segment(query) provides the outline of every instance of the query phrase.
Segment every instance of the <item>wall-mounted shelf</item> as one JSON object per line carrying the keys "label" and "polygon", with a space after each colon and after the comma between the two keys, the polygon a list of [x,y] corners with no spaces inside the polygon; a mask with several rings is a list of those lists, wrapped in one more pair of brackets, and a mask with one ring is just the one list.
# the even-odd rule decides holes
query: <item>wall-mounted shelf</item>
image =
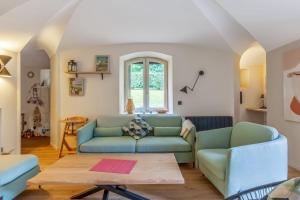
{"label": "wall-mounted shelf", "polygon": [[251,111],[256,112],[266,113],[267,111],[267,109],[259,108],[246,108],[247,111]]}
{"label": "wall-mounted shelf", "polygon": [[100,75],[103,81],[104,77],[104,74],[112,74],[109,72],[64,72],[68,74],[72,74],[76,76],[77,79],[78,77],[78,75],[86,75],[93,74]]}

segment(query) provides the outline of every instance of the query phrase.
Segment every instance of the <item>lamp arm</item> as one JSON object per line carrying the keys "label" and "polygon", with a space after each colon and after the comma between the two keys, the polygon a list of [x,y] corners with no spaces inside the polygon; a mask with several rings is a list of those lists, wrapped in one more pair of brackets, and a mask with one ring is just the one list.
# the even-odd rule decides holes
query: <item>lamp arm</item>
{"label": "lamp arm", "polygon": [[193,91],[199,79],[200,75],[200,73],[198,73],[198,76],[195,82],[194,83],[193,87],[192,88],[188,87],[191,91]]}

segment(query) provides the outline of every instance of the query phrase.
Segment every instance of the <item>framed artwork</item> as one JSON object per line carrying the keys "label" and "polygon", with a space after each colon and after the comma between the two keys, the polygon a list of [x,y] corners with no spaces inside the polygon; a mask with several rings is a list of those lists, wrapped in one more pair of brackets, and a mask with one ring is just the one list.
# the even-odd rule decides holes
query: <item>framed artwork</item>
{"label": "framed artwork", "polygon": [[96,72],[100,72],[107,73],[109,72],[109,56],[107,55],[96,55]]}
{"label": "framed artwork", "polygon": [[300,122],[300,65],[296,65],[298,66],[288,69],[283,72],[283,76],[284,100],[284,116],[285,120]]}
{"label": "framed artwork", "polygon": [[80,78],[70,78],[69,81],[69,95],[72,96],[84,96],[84,79]]}

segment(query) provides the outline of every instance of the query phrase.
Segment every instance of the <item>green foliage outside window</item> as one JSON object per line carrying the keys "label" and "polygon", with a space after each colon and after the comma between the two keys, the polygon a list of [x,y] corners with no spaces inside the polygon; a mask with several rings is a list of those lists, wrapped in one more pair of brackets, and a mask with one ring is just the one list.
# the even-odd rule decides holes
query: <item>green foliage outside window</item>
{"label": "green foliage outside window", "polygon": [[[164,68],[162,64],[154,63],[150,63],[149,68],[149,88],[153,90],[163,90],[164,88]],[[143,89],[144,83],[144,69],[143,64],[132,64],[130,68],[131,88],[132,89]]]}

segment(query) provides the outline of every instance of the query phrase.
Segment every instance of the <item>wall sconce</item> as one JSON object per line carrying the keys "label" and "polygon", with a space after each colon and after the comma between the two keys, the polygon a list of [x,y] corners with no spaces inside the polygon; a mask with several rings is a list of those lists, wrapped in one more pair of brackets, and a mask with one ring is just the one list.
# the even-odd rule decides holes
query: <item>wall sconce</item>
{"label": "wall sconce", "polygon": [[0,55],[0,76],[3,77],[11,77],[11,75],[8,70],[7,70],[5,66],[6,66],[6,65],[11,59],[11,57],[9,56],[4,55]]}
{"label": "wall sconce", "polygon": [[202,70],[198,72],[198,75],[196,80],[192,88],[188,86],[184,86],[181,90],[180,88],[180,91],[187,94],[188,93],[188,89],[191,91],[193,91],[197,82],[198,82],[200,76],[204,75],[204,71]]}

